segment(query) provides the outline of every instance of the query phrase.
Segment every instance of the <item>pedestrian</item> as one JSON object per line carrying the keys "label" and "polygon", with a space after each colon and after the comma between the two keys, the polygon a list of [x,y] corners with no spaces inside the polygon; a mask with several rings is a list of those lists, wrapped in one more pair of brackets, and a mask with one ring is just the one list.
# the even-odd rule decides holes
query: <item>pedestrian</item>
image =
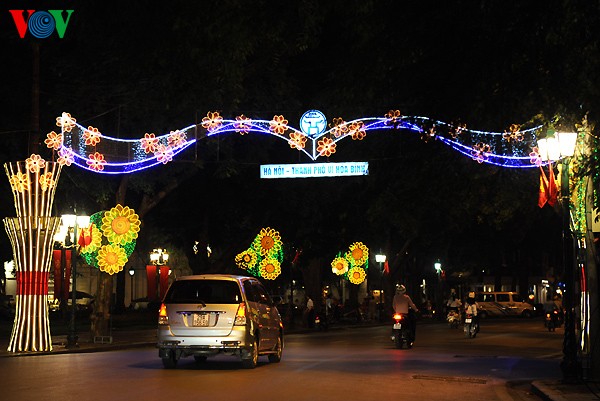
{"label": "pedestrian", "polygon": [[314,327],[314,304],[313,300],[309,297],[307,297],[306,311],[307,327],[312,328]]}

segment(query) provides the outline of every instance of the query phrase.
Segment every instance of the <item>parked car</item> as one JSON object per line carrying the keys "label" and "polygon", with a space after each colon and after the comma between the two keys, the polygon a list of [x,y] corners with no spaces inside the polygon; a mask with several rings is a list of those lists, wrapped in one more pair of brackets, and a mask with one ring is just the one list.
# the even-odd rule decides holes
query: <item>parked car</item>
{"label": "parked car", "polygon": [[527,302],[515,292],[480,292],[476,294],[476,300],[479,306],[478,311],[479,317],[484,318],[494,316],[520,316],[528,318],[534,316],[534,306]]}
{"label": "parked car", "polygon": [[204,362],[208,357],[220,354],[230,355],[240,358],[245,368],[255,368],[259,355],[267,355],[270,362],[280,362],[284,345],[283,328],[280,316],[274,303],[263,286],[256,278],[232,275],[223,275],[213,274],[182,277],[173,282],[169,288],[159,309],[158,324],[158,341],[159,355],[165,368],[175,368],[179,359],[183,357],[193,356],[197,362]]}

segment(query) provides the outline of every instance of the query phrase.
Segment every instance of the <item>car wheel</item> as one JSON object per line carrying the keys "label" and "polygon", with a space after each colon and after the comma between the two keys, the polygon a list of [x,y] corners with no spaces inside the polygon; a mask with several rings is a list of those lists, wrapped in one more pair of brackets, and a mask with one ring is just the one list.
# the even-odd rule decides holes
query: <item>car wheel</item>
{"label": "car wheel", "polygon": [[178,360],[175,357],[174,352],[171,352],[169,356],[165,357],[162,358],[163,367],[167,369],[172,369],[176,368]]}
{"label": "car wheel", "polygon": [[244,368],[249,369],[253,369],[257,366],[258,354],[258,344],[256,340],[257,339],[254,339],[250,350],[248,350],[248,355],[242,359],[242,364]]}
{"label": "car wheel", "polygon": [[268,357],[269,362],[273,363],[277,363],[281,361],[282,354],[283,348],[283,342],[281,334],[278,337],[276,346],[275,351],[277,351],[273,354],[269,354]]}
{"label": "car wheel", "polygon": [[526,318],[531,318],[532,316],[532,315],[531,311],[527,310],[524,310],[522,314],[523,317]]}

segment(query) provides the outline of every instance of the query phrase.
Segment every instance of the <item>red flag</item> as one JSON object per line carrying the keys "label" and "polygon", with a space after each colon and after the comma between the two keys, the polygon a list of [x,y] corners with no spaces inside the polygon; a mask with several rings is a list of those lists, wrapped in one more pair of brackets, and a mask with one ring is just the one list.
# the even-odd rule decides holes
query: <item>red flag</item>
{"label": "red flag", "polygon": [[386,274],[390,274],[389,265],[388,261],[386,260],[384,263],[383,268],[383,272]]}
{"label": "red flag", "polygon": [[92,242],[92,225],[90,225],[89,228],[81,229],[80,235],[78,239],[78,244],[80,247],[84,247],[88,245]]}
{"label": "red flag", "polygon": [[549,169],[548,190],[548,197],[547,202],[550,206],[554,206],[557,202],[557,200],[558,188],[555,180],[554,171],[551,163],[548,164]]}
{"label": "red flag", "polygon": [[548,201],[548,195],[547,191],[548,185],[548,180],[541,166],[540,167],[540,183],[539,192],[538,205],[541,209]]}

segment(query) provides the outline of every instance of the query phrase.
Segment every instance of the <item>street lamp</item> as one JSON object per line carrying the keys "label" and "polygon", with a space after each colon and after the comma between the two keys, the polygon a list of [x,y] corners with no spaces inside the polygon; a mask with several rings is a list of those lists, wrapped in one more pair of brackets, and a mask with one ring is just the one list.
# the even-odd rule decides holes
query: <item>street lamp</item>
{"label": "street lamp", "polygon": [[[443,273],[442,264],[438,258],[434,263],[434,268],[436,272],[438,278],[437,283],[437,293],[435,297],[436,303],[436,310],[441,312],[443,308],[443,292],[442,277]],[[440,312],[439,318],[442,318],[442,314]]]}
{"label": "street lamp", "polygon": [[130,268],[128,272],[130,276],[130,281],[131,285],[130,292],[130,306],[132,306],[134,297],[134,278],[135,270],[132,268]]}
{"label": "street lamp", "polygon": [[573,232],[571,228],[570,206],[569,171],[570,158],[574,155],[577,137],[577,133],[556,133],[550,130],[546,138],[538,140],[538,150],[542,160],[550,162],[557,160],[561,160],[562,167],[561,180],[562,238],[562,258],[564,271],[565,285],[563,301],[565,312],[565,325],[563,345],[563,359],[561,363],[561,367],[564,382],[574,382],[578,380],[580,369],[578,361],[577,340],[576,341],[574,308],[576,285],[576,268],[574,247],[575,247]]}
{"label": "street lamp", "polygon": [[156,299],[160,298],[161,292],[161,270],[160,266],[163,266],[167,264],[169,259],[169,255],[166,249],[160,248],[155,248],[150,252],[149,257],[151,262],[155,269],[155,278],[157,281],[156,288],[152,289],[153,293],[156,289]]}
{"label": "street lamp", "polygon": [[384,254],[376,254],[375,257],[376,262],[378,262],[380,266],[381,276],[381,288],[379,298],[380,305],[379,309],[380,321],[382,318],[383,312],[385,309],[384,295],[383,274],[383,265],[386,261],[386,255]]}
{"label": "street lamp", "polygon": [[76,309],[77,289],[76,285],[77,271],[77,256],[78,228],[89,226],[90,220],[90,216],[78,216],[75,214],[66,214],[61,216],[62,225],[58,234],[54,237],[63,243],[63,248],[73,248],[71,255],[71,270],[72,282],[71,299],[72,303],[71,308],[71,315],[69,331],[67,338],[67,348],[74,348],[78,347],[77,341],[78,337],[76,327]]}

